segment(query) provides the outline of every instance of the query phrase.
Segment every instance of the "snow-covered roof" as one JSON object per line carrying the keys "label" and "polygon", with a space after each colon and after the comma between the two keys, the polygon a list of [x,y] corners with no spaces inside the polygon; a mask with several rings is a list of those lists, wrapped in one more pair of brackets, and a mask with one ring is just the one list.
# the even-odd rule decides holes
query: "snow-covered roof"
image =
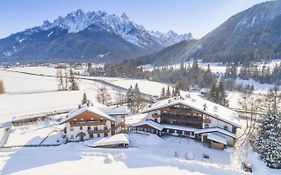
{"label": "snow-covered roof", "polygon": [[140,122],[132,124],[131,126],[135,127],[144,125],[148,125],[160,131],[161,131],[165,128],[167,129],[171,129],[185,131],[194,132],[195,134],[208,133],[214,132],[218,132],[225,135],[235,138],[236,138],[236,136],[235,134],[223,129],[217,127],[207,128],[200,129],[188,127],[186,126],[172,125],[166,124],[162,124],[155,122],[151,120],[146,120],[144,119],[140,121]]}
{"label": "snow-covered roof", "polygon": [[98,108],[94,106],[89,106],[85,105],[87,106],[83,106],[79,108],[79,107],[69,112],[65,118],[60,122],[60,124],[64,123],[69,120],[84,112],[87,112],[94,113],[103,117],[109,120],[113,120],[111,121],[115,120],[110,116]]}
{"label": "snow-covered roof", "polygon": [[117,106],[107,106],[101,107],[99,108],[107,114],[110,115],[127,115],[129,113],[128,110],[127,106],[121,106],[115,105]]}
{"label": "snow-covered roof", "polygon": [[70,111],[67,115],[60,123],[63,123],[76,116],[82,113],[87,111],[93,113],[97,114],[101,116],[110,120],[115,120],[110,116],[115,115],[126,115],[128,114],[128,110],[127,106],[107,106],[99,103],[95,103],[90,105],[84,105],[74,109]]}
{"label": "snow-covered roof", "polygon": [[225,138],[217,135],[216,134],[208,133],[207,136],[208,139],[221,143],[225,145],[227,145],[227,142]]}
{"label": "snow-covered roof", "polygon": [[236,138],[236,135],[235,134],[223,129],[216,127],[212,127],[210,128],[197,129],[199,130],[195,131],[195,134],[207,133],[214,132],[218,132],[225,135],[235,138]]}
{"label": "snow-covered roof", "polygon": [[193,132],[197,130],[196,128],[193,128],[185,126],[174,125],[160,124],[164,127],[162,128],[171,129],[185,131]]}
{"label": "snow-covered roof", "polygon": [[127,134],[119,133],[121,134],[118,134],[111,136],[106,137],[98,139],[86,141],[86,145],[93,147],[105,146],[110,145],[125,144],[129,144],[129,139]]}
{"label": "snow-covered roof", "polygon": [[214,103],[204,99],[201,97],[193,95],[189,95],[184,98],[182,97],[169,98],[164,100],[162,100],[154,104],[149,108],[143,111],[143,113],[145,113],[161,109],[167,107],[181,104],[182,105],[187,106],[194,109],[206,114],[214,118],[216,118],[231,124],[237,127],[241,127],[239,119],[238,113],[223,106]]}
{"label": "snow-covered roof", "polygon": [[154,122],[150,120],[143,120],[137,123],[131,125],[135,127],[137,126],[146,125],[148,125],[160,131],[162,131],[164,127],[162,127],[164,126],[156,122]]}

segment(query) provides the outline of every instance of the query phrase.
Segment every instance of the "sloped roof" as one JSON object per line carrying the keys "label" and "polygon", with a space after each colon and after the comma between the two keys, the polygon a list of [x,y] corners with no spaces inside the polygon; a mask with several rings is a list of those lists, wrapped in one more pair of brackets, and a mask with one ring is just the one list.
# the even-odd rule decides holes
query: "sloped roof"
{"label": "sloped roof", "polygon": [[208,132],[207,137],[208,139],[221,143],[225,145],[227,145],[227,142],[225,138],[221,136],[215,134],[209,133]]}
{"label": "sloped roof", "polygon": [[218,132],[225,135],[235,138],[236,138],[236,135],[235,134],[223,129],[216,127],[212,127],[210,128],[197,129],[199,130],[195,131],[195,134],[207,133],[214,132]]}
{"label": "sloped roof", "polygon": [[117,134],[110,136],[106,137],[93,140],[86,141],[86,145],[90,146],[91,147],[107,146],[110,145],[125,144],[129,144],[129,139],[127,134],[119,133],[121,134]]}
{"label": "sloped roof", "polygon": [[127,115],[129,113],[128,110],[127,106],[119,106],[115,105],[117,106],[104,106],[99,108],[107,114],[110,115]]}
{"label": "sloped roof", "polygon": [[99,103],[95,103],[89,106],[85,105],[78,107],[70,111],[67,115],[60,123],[60,124],[64,123],[74,117],[84,112],[88,112],[97,114],[101,116],[110,120],[114,120],[114,118],[110,116],[113,115],[126,115],[128,114],[128,110],[127,106],[107,106]]}
{"label": "sloped roof", "polygon": [[75,109],[69,112],[65,118],[60,122],[60,124],[64,123],[73,118],[85,112],[88,112],[96,114],[101,116],[109,120],[113,121],[114,119],[110,116],[105,113],[99,109],[93,106],[82,106],[82,107]]}
{"label": "sloped roof", "polygon": [[150,120],[143,120],[137,123],[131,125],[133,126],[136,127],[134,126],[148,125],[160,131],[162,131],[164,127],[160,124],[156,122],[154,122]]}
{"label": "sloped roof", "polygon": [[161,109],[167,107],[177,105],[183,105],[192,108],[208,115],[214,118],[217,118],[233,125],[237,127],[241,127],[239,118],[238,113],[223,106],[214,103],[204,99],[198,96],[186,96],[185,98],[181,97],[171,98],[163,100],[160,101],[154,104],[149,108],[143,111],[143,113],[145,113]]}
{"label": "sloped roof", "polygon": [[188,127],[186,126],[172,125],[166,124],[162,124],[155,122],[151,120],[145,120],[145,119],[137,123],[130,125],[134,127],[145,125],[148,125],[152,127],[161,131],[165,128],[166,129],[171,129],[185,131],[193,132],[196,134],[207,133],[218,132],[224,135],[229,136],[233,138],[236,138],[236,136],[235,134],[223,129],[217,127],[207,128],[200,129]]}

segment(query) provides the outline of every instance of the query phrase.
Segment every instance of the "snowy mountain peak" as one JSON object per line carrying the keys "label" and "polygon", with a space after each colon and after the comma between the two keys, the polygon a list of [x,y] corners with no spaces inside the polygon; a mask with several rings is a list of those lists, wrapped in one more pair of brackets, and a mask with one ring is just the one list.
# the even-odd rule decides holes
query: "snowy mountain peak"
{"label": "snowy mountain peak", "polygon": [[160,32],[149,32],[142,26],[137,24],[132,21],[130,21],[128,16],[124,13],[120,16],[113,14],[109,14],[103,11],[92,11],[85,13],[83,10],[79,9],[75,11],[68,14],[64,17],[60,16],[55,20],[52,23],[48,21],[44,21],[43,25],[40,28],[43,30],[48,30],[57,27],[65,29],[70,33],[76,33],[84,30],[94,24],[107,32],[111,32],[120,36],[129,42],[141,47],[145,48],[149,48],[154,46],[156,42],[159,46],[164,47],[174,44],[183,40],[188,40],[192,38],[191,36],[179,35],[172,31],[165,34]]}
{"label": "snowy mountain peak", "polygon": [[169,31],[166,33],[162,33],[158,31],[154,32],[155,31],[150,31],[150,34],[156,38],[157,38],[158,42],[162,45],[166,47],[174,44],[185,40],[188,41],[193,39],[193,37],[191,33],[185,34],[178,34],[173,31]]}
{"label": "snowy mountain peak", "polygon": [[123,12],[121,16],[122,19],[129,20],[129,17]]}

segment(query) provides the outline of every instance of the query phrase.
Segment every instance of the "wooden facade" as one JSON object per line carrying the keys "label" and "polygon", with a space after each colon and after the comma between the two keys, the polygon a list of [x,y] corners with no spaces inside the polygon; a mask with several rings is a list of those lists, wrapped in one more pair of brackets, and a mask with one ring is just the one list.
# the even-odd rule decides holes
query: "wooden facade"
{"label": "wooden facade", "polygon": [[173,124],[177,125],[190,127],[197,128],[202,128],[203,122],[203,113],[200,112],[190,108],[188,108],[181,106],[170,106],[172,107],[167,107],[160,110],[160,114],[161,124]]}
{"label": "wooden facade", "polygon": [[90,106],[86,106],[82,108],[78,108],[77,111],[72,111],[69,115],[69,119],[68,116],[61,122],[61,124],[65,123],[66,125],[65,132],[69,141],[81,141],[94,138],[111,136],[122,131],[122,126],[126,125],[125,124],[124,122],[125,114],[115,114],[111,116],[105,113],[101,110],[96,108],[88,107]]}

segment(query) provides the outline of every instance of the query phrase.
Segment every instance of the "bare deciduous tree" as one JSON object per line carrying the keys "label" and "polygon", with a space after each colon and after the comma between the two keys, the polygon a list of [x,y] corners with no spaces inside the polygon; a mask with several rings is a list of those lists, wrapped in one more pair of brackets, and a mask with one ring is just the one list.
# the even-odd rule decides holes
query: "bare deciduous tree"
{"label": "bare deciduous tree", "polygon": [[99,88],[98,89],[97,93],[96,98],[99,103],[106,104],[106,105],[110,104],[111,98],[110,94],[108,92],[107,88],[104,86],[103,86]]}
{"label": "bare deciduous tree", "polygon": [[4,87],[3,81],[0,80],[0,94],[3,94],[5,92]]}
{"label": "bare deciduous tree", "polygon": [[122,105],[122,104],[126,103],[126,95],[123,94],[119,92],[119,94],[118,92],[115,96],[115,103],[118,104]]}

